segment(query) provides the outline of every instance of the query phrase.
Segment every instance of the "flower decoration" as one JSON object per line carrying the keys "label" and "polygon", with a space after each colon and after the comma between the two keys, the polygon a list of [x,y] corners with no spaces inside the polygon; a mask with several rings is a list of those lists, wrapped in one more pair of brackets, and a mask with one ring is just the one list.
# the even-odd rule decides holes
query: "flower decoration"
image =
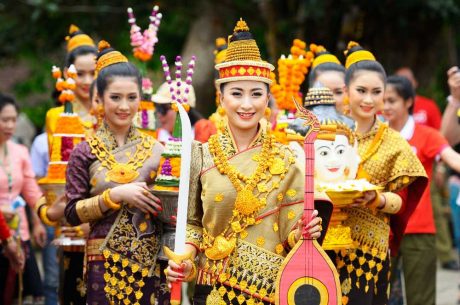
{"label": "flower decoration", "polygon": [[151,14],[149,18],[150,20],[148,28],[141,34],[141,29],[136,23],[136,19],[133,12],[133,10],[130,6],[127,10],[128,14],[128,21],[131,27],[130,32],[131,45],[133,48],[133,53],[136,58],[144,62],[150,60],[153,54],[155,44],[158,42],[157,32],[162,18],[162,14],[158,12],[160,7],[154,6],[152,10]]}
{"label": "flower decoration", "polygon": [[175,103],[181,103],[187,111],[191,108],[188,103],[188,96],[190,92],[190,88],[192,84],[192,79],[195,67],[196,57],[193,55],[187,67],[186,74],[185,84],[182,79],[182,60],[181,56],[176,56],[175,65],[175,80],[172,79],[168,64],[165,56],[163,54],[160,58],[162,63],[163,68],[165,77],[170,89],[171,96],[172,102],[173,100],[172,107],[175,111],[178,111]]}
{"label": "flower decoration", "polygon": [[62,78],[62,73],[59,67],[53,66],[52,69],[52,75],[56,80],[55,88],[60,94],[58,100],[63,104],[67,102],[73,102],[75,98],[74,91],[76,87],[76,83],[75,80],[77,76],[77,72],[75,66],[72,64],[67,70],[65,78]]}
{"label": "flower decoration", "polygon": [[273,82],[271,86],[271,91],[277,103],[277,107],[281,110],[285,110],[289,112],[295,112],[296,108],[292,98],[296,98],[300,97],[300,87],[304,80],[310,66],[311,66],[314,56],[312,52],[306,50],[307,44],[299,39],[295,39],[290,50],[290,55],[287,57],[283,55],[281,57],[278,61],[278,81],[276,80],[276,76],[273,72],[271,75]]}

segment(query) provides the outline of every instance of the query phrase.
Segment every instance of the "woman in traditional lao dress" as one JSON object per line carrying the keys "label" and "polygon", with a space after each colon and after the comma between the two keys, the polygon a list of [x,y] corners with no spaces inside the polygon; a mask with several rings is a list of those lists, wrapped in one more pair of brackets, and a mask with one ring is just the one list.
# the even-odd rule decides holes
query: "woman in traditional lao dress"
{"label": "woman in traditional lao dress", "polygon": [[350,227],[355,248],[336,252],[335,261],[340,277],[343,304],[388,304],[389,270],[390,263],[389,250],[396,251],[403,234],[408,218],[415,208],[426,185],[426,174],[422,165],[404,138],[376,118],[376,113],[383,105],[386,76],[385,70],[372,54],[355,43],[350,43],[347,54],[346,65],[347,70],[345,79],[350,105],[351,116],[357,123],[356,133],[358,142],[358,149],[361,160],[358,178],[365,178],[372,183],[383,188],[381,192],[371,191],[365,192],[363,197],[356,198],[352,208],[347,208],[348,217],[344,224]]}
{"label": "woman in traditional lao dress", "polygon": [[276,276],[282,262],[287,254],[305,230],[315,238],[319,237],[321,228],[320,219],[315,211],[310,219],[302,221],[304,189],[304,170],[299,166],[293,153],[287,146],[277,143],[262,119],[269,99],[269,73],[274,69],[272,65],[261,60],[258,48],[245,22],[240,19],[230,39],[225,62],[216,65],[220,75],[217,81],[221,92],[221,104],[226,113],[227,121],[224,127],[205,144],[193,146],[187,236],[187,249],[192,252],[193,260],[184,260],[181,267],[170,260],[167,272],[169,281],[183,280],[188,281],[197,280],[193,304],[252,304],[257,303],[270,304],[274,303]]}
{"label": "woman in traditional lao dress", "polygon": [[165,284],[161,285],[164,275],[156,261],[157,254],[160,246],[161,227],[155,216],[162,210],[159,200],[149,192],[147,185],[153,182],[154,174],[157,170],[163,147],[151,137],[137,131],[132,124],[132,119],[137,112],[140,100],[141,80],[139,71],[119,52],[112,49],[104,40],[99,45],[99,54],[96,67],[98,96],[103,105],[105,121],[94,136],[78,145],[72,154],[68,166],[66,192],[68,201],[65,212],[68,223],[75,225],[89,221],[91,225],[87,247],[87,304],[156,304],[166,304],[168,300]]}
{"label": "woman in traditional lao dress", "polygon": [[[48,139],[48,146],[49,156],[46,163],[46,177],[38,181],[44,191],[45,195],[38,203],[36,209],[42,221],[46,224],[49,243],[53,241],[55,232],[60,232],[59,237],[82,239],[88,231],[88,223],[72,227],[66,225],[60,226],[61,222],[64,217],[65,200],[62,196],[65,186],[64,167],[57,173],[48,162],[51,158],[52,163],[55,156],[51,156],[58,146],[58,152],[62,143],[56,144],[56,134],[59,134],[60,125],[68,123],[61,117],[63,113],[68,112],[77,114],[86,137],[93,134],[96,118],[90,114],[91,104],[89,93],[89,88],[94,79],[94,75],[96,63],[97,48],[91,37],[84,33],[76,25],[70,25],[69,34],[66,38],[67,42],[67,51],[65,63],[65,74],[72,64],[76,70],[75,87],[74,92],[75,98],[70,107],[62,106],[51,108],[46,114],[46,131]],[[85,247],[81,245],[59,245],[59,252],[56,256],[56,247],[52,244],[48,244],[43,252],[44,282],[46,304],[57,304],[56,287],[59,292],[59,304],[64,305],[81,304],[85,303],[85,287],[83,279],[83,268]],[[57,197],[56,202],[47,202],[46,198],[52,198]],[[59,259],[59,273],[57,265]],[[34,155],[34,149],[30,154]]]}

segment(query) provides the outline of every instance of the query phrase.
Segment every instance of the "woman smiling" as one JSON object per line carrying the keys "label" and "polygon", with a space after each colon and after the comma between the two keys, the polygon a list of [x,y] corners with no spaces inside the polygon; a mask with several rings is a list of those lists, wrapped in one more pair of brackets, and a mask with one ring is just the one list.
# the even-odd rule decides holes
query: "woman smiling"
{"label": "woman smiling", "polygon": [[220,77],[216,82],[220,89],[220,103],[226,114],[226,125],[215,135],[211,136],[207,144],[193,146],[187,234],[187,248],[193,258],[183,261],[181,267],[170,260],[167,272],[169,281],[174,282],[180,280],[197,282],[193,304],[274,304],[276,275],[286,255],[304,233],[318,239],[321,230],[320,219],[314,211],[310,219],[302,219],[304,187],[304,172],[292,152],[287,146],[276,143],[263,118],[269,99],[270,71],[274,69],[272,65],[261,60],[257,45],[244,21],[240,20],[230,38],[225,61],[217,65]]}

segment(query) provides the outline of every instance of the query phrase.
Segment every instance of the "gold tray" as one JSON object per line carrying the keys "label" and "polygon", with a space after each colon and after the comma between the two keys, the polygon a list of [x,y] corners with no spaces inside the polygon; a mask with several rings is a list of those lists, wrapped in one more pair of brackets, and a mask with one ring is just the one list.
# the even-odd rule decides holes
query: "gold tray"
{"label": "gold tray", "polygon": [[328,196],[334,205],[340,207],[345,207],[353,203],[356,198],[362,197],[364,192],[369,191],[377,191],[383,189],[382,187],[374,185],[370,185],[366,187],[366,188],[358,190],[326,190],[324,191]]}

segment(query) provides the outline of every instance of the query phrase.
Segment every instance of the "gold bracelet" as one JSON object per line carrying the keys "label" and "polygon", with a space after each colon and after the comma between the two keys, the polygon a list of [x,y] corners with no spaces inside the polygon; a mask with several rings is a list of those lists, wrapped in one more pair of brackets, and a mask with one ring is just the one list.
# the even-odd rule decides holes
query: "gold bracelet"
{"label": "gold bracelet", "polygon": [[100,196],[99,195],[86,199],[79,200],[76,204],[76,211],[79,218],[82,223],[95,221],[100,219],[104,216],[101,210],[99,200]]}
{"label": "gold bracelet", "polygon": [[189,259],[190,263],[191,261],[192,268],[189,275],[185,278],[184,279],[183,281],[188,282],[192,280],[196,277],[197,273],[197,268],[195,262]]}
{"label": "gold bracelet", "polygon": [[384,196],[386,203],[380,210],[380,211],[391,214],[395,214],[398,213],[401,208],[402,204],[402,198],[396,193],[388,192],[386,192],[382,194]]}
{"label": "gold bracelet", "polygon": [[109,209],[118,210],[121,208],[121,204],[119,203],[117,203],[111,200],[110,195],[110,190],[112,189],[106,189],[103,193],[103,199],[104,203]]}
{"label": "gold bracelet", "polygon": [[39,216],[43,223],[48,226],[54,227],[58,225],[58,221],[51,221],[48,217],[47,215],[48,207],[45,202],[39,207],[38,208]]}
{"label": "gold bracelet", "polygon": [[297,230],[294,230],[290,232],[287,239],[288,244],[291,249],[295,247],[296,243],[297,243],[295,239],[296,239],[296,233],[295,231]]}

